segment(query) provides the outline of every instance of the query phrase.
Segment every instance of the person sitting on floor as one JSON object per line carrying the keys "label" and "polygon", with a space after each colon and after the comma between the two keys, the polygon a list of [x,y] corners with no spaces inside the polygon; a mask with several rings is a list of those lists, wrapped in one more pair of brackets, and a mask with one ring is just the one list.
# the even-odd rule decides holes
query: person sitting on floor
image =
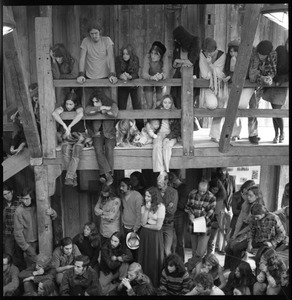
{"label": "person sitting on floor", "polygon": [[214,285],[213,278],[211,274],[204,272],[200,273],[195,277],[195,287],[189,292],[185,295],[225,295],[223,291],[221,289]]}
{"label": "person sitting on floor", "polygon": [[176,254],[171,254],[166,257],[164,265],[165,265],[164,269],[162,270],[162,274],[160,280],[160,285],[157,291],[158,296],[164,296],[168,295],[173,296],[182,295],[186,294],[189,290],[190,279],[189,274],[186,270],[183,262],[180,256]]}
{"label": "person sitting on floor", "polygon": [[102,289],[103,295],[106,295],[113,289],[118,285],[112,281],[126,277],[129,265],[133,261],[133,257],[131,252],[125,245],[123,238],[123,234],[120,232],[114,232],[111,237],[103,246],[101,251],[100,268],[100,282]]}
{"label": "person sitting on floor", "polygon": [[19,290],[19,277],[18,279],[19,270],[12,262],[12,258],[10,254],[6,253],[3,253],[3,296],[18,296],[20,295]]}
{"label": "person sitting on floor", "polygon": [[35,264],[20,272],[19,274],[19,278],[23,281],[24,291],[24,295],[27,296],[35,296],[37,295],[38,287],[39,283],[49,279],[49,280],[54,281],[55,281],[56,274],[56,270],[51,264],[51,257],[41,253],[37,255],[37,260]]}
{"label": "person sitting on floor", "polygon": [[60,285],[65,271],[74,267],[74,263],[77,256],[81,255],[81,254],[77,246],[75,245],[70,237],[64,237],[61,241],[59,246],[53,251],[53,255],[52,264],[56,269],[57,274],[56,277],[56,281],[58,285]]}
{"label": "person sitting on floor", "polygon": [[140,264],[136,262],[132,262],[128,268],[127,277],[123,278],[122,280],[115,290],[113,290],[108,294],[111,295],[117,295],[124,296],[126,295],[131,296],[138,295],[136,296],[152,295],[156,295],[156,293],[155,289],[152,284],[150,278],[145,274],[143,272],[142,268]]}
{"label": "person sitting on floor", "polygon": [[102,295],[101,288],[96,271],[89,266],[90,261],[88,256],[82,255],[78,255],[75,260],[74,266],[65,272],[61,283],[60,290],[60,296],[98,296]]}

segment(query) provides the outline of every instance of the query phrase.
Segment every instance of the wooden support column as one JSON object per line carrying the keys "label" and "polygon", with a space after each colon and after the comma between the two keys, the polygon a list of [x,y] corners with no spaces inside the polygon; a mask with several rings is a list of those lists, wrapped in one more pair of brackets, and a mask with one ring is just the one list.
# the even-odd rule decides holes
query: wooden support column
{"label": "wooden support column", "polygon": [[52,30],[50,17],[39,17],[35,19],[36,45],[37,69],[40,112],[41,133],[42,137],[43,157],[48,158],[56,158],[56,123],[52,116],[52,112],[54,111],[56,102],[51,69],[51,64],[49,52],[52,44]]}
{"label": "wooden support column", "polygon": [[33,111],[30,97],[28,89],[28,85],[20,49],[16,30],[12,31],[14,32],[8,34],[3,37],[4,55],[5,53],[4,59],[7,64],[7,69],[10,75],[11,84],[15,94],[15,100],[18,110],[23,122],[23,126],[24,132],[31,157],[37,158],[42,156],[41,144]]}
{"label": "wooden support column", "polygon": [[194,156],[194,147],[193,136],[194,124],[193,91],[193,67],[182,67],[182,77],[181,100],[182,98],[181,105],[182,109],[181,122],[181,132],[182,136],[183,152],[184,156]]}
{"label": "wooden support column", "polygon": [[223,153],[228,152],[230,145],[230,140],[238,108],[240,98],[244,84],[252,51],[253,43],[260,15],[262,4],[247,4],[245,16],[243,25],[242,32],[241,42],[239,47],[235,70],[232,80],[231,90],[229,95],[228,104],[226,110],[226,115],[224,124],[221,133],[219,145],[219,151]]}
{"label": "wooden support column", "polygon": [[51,207],[50,199],[49,194],[48,182],[51,181],[49,178],[48,166],[43,165],[39,166],[34,166],[36,193],[37,215],[38,229],[39,252],[44,254],[50,256],[52,255],[53,247],[53,238],[52,221],[50,216],[46,215],[46,210]]}

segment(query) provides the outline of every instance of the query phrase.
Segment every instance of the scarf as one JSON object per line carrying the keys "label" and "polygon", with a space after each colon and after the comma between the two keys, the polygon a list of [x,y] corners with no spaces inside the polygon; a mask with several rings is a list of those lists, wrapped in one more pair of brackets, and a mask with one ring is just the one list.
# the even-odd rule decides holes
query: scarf
{"label": "scarf", "polygon": [[[223,82],[222,78],[226,77],[223,71],[226,57],[225,52],[210,66],[205,56],[201,50],[200,55],[199,63],[200,73],[200,77],[206,79],[210,79],[210,83],[209,88],[212,91],[219,101],[223,101],[227,100],[228,96],[228,83]],[[200,89],[200,107],[206,107],[206,89]]]}

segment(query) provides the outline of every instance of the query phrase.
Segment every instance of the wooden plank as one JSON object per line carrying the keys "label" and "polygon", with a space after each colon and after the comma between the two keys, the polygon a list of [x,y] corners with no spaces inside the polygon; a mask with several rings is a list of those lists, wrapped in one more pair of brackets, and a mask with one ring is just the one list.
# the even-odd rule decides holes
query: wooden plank
{"label": "wooden plank", "polygon": [[36,199],[37,209],[38,233],[39,252],[44,254],[50,256],[52,255],[53,247],[53,237],[52,222],[51,217],[46,214],[46,210],[51,207],[50,199],[49,195],[48,186],[49,177],[48,170],[48,166],[43,165],[41,166],[34,166],[35,182]]}
{"label": "wooden plank", "polygon": [[261,4],[246,4],[246,11],[243,26],[241,38],[241,42],[239,47],[235,71],[234,71],[230,93],[226,111],[226,116],[224,124],[222,128],[219,144],[219,152],[225,152],[229,151],[231,135],[236,117],[236,115],[240,98],[248,68],[248,62],[251,56],[254,38],[256,32],[261,9],[263,5]]}
{"label": "wooden plank", "polygon": [[[182,110],[179,109],[174,111],[153,110],[146,109],[142,110],[120,110],[116,119],[134,119],[157,118],[170,118],[179,119],[181,118]],[[280,109],[276,110],[270,109],[238,109],[236,115],[238,117],[246,117],[269,118],[289,118],[289,109]],[[201,108],[200,109],[194,108],[194,117],[224,117],[226,113],[226,108],[221,108],[212,110]],[[76,113],[74,112],[62,112],[61,116],[63,120],[71,120],[75,117]],[[90,120],[101,119],[99,120],[109,119],[109,117],[102,115],[95,115],[93,116],[84,116],[84,119]]]}
{"label": "wooden plank", "polygon": [[[54,80],[54,86],[57,87],[99,87],[112,86],[107,79],[87,79],[85,83],[81,85],[77,81],[72,79],[68,80],[62,79],[64,80]],[[139,78],[140,79],[136,79],[129,81],[125,81],[119,80],[114,86],[119,87],[138,86],[136,87],[145,86],[161,86],[161,81],[157,82],[147,80]],[[193,79],[193,88],[209,88],[209,80],[198,78],[200,79]],[[172,78],[170,79],[166,79],[162,81],[164,86],[181,86],[183,80],[179,78]],[[244,80],[244,88],[255,88],[257,85],[254,83],[252,83],[248,80]],[[279,88],[285,88],[289,86],[288,83],[283,83]],[[276,87],[273,83],[270,87]],[[231,87],[232,84],[228,85]]]}
{"label": "wooden plank", "polygon": [[30,164],[30,154],[28,149],[24,148],[22,152],[20,154],[11,156],[7,159],[2,162],[3,172],[3,182],[4,182],[8,179],[14,175],[19,172]]}
{"label": "wooden plank", "polygon": [[12,33],[5,36],[3,38],[4,51],[8,69],[11,76],[11,81],[13,89],[15,93],[15,98],[19,113],[23,121],[23,127],[26,140],[31,156],[32,157],[41,157],[42,153],[41,148],[40,139],[32,107],[32,105],[28,89],[27,79],[25,75],[21,53],[18,41],[18,37],[16,29]]}
{"label": "wooden plank", "polygon": [[52,112],[54,111],[56,102],[53,81],[49,51],[52,41],[52,31],[50,28],[51,20],[46,17],[40,17],[35,19],[36,37],[37,72],[38,76],[38,90],[39,94],[40,116],[43,153],[43,157],[52,158],[56,158],[55,148],[56,150],[56,126],[54,118],[52,116]]}
{"label": "wooden plank", "polygon": [[15,130],[14,129],[14,125],[11,121],[10,123],[3,123],[3,130],[2,128],[3,132],[7,132]]}
{"label": "wooden plank", "polygon": [[[11,104],[3,110],[3,116],[4,116],[11,113],[15,113],[17,109],[16,103],[13,103]],[[3,106],[6,102],[7,101],[4,101],[5,98],[6,100],[6,97],[4,97],[3,100]],[[4,88],[3,91],[5,90]]]}
{"label": "wooden plank", "polygon": [[193,133],[194,129],[193,100],[193,67],[181,67],[182,79],[182,83],[181,94],[182,104],[181,102],[182,110],[181,129],[181,133],[183,148],[183,154],[186,156],[194,156]]}

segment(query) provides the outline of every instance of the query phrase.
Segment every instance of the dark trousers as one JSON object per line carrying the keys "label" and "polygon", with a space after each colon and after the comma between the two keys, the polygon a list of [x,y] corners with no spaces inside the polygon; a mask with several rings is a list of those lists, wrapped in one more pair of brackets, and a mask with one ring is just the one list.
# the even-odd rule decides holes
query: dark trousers
{"label": "dark trousers", "polygon": [[188,221],[188,217],[186,213],[183,211],[178,211],[175,213],[174,220],[174,226],[176,237],[176,242],[175,253],[179,255],[182,259],[184,261],[185,261],[184,244],[185,233]]}

